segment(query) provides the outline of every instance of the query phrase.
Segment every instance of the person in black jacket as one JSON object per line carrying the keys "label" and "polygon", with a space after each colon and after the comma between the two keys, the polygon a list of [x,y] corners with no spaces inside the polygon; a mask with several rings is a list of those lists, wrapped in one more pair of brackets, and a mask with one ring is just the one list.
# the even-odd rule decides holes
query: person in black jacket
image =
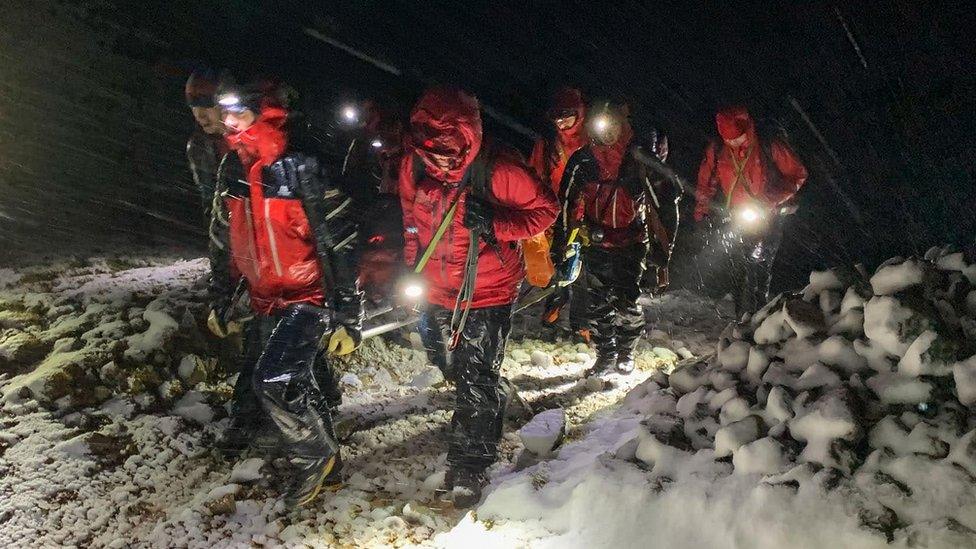
{"label": "person in black jacket", "polygon": [[215,98],[218,86],[217,78],[210,71],[198,70],[190,75],[185,86],[185,98],[196,123],[196,127],[187,142],[186,152],[190,170],[199,193],[204,220],[209,223],[213,200],[218,166],[229,150],[224,138],[225,128],[221,119],[220,109]]}
{"label": "person in black jacket", "polygon": [[582,254],[588,291],[587,315],[598,357],[587,375],[598,375],[615,369],[623,373],[633,372],[636,344],[644,328],[644,313],[637,301],[643,290],[661,291],[668,285],[668,266],[678,225],[678,206],[682,190],[659,175],[653,168],[667,159],[667,138],[656,131],[650,132],[645,145],[637,140],[628,119],[629,113],[626,105],[606,102],[592,108],[590,122],[591,143],[574,154],[567,166],[561,184],[561,195],[565,198],[557,229],[564,244],[576,227],[588,235],[589,243],[583,249]]}
{"label": "person in black jacket", "polygon": [[295,505],[306,505],[314,499],[324,484],[338,482],[341,460],[329,410],[315,370],[320,345],[335,355],[347,354],[358,348],[364,308],[355,273],[355,254],[359,242],[356,224],[350,221],[349,199],[333,182],[316,155],[296,148],[287,131],[289,111],[266,94],[244,91],[220,95],[224,124],[229,128],[228,143],[240,159],[244,178],[219,178],[211,234],[224,245],[214,262],[219,264],[229,254],[230,272],[214,273],[213,308],[208,325],[216,335],[226,334],[225,311],[234,276],[246,279],[254,319],[249,326],[247,360],[237,383],[232,421],[223,445],[244,445],[253,434],[259,408],[271,420],[287,452],[295,474],[286,499]]}

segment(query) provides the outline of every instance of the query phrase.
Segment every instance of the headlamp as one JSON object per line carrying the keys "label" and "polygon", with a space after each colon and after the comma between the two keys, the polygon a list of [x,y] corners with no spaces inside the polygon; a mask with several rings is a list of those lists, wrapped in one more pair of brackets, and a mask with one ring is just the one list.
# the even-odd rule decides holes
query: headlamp
{"label": "headlamp", "polygon": [[223,107],[232,107],[238,105],[240,105],[241,101],[240,97],[234,93],[230,93],[222,95],[218,98],[218,103]]}
{"label": "headlamp", "polygon": [[748,224],[752,224],[758,221],[761,217],[759,211],[755,207],[749,206],[744,206],[739,212],[738,216],[741,221]]}
{"label": "headlamp", "polygon": [[605,114],[600,114],[595,116],[592,124],[593,128],[596,132],[601,134],[606,132],[610,128],[611,122],[609,115]]}
{"label": "headlamp", "polygon": [[342,121],[348,124],[354,124],[358,122],[360,117],[358,108],[355,105],[349,104],[342,107],[340,113]]}
{"label": "headlamp", "polygon": [[372,147],[377,149],[382,148],[383,144],[382,140],[378,139],[380,138],[376,138],[372,140],[371,145]]}
{"label": "headlamp", "polygon": [[399,284],[400,295],[408,301],[418,301],[426,292],[426,286],[423,278],[415,274],[410,274],[403,278]]}

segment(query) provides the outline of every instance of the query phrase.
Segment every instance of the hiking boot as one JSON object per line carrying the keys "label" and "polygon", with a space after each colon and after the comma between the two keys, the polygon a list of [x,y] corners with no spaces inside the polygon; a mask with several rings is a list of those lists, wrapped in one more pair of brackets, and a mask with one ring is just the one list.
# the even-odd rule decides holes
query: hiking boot
{"label": "hiking boot", "polygon": [[293,472],[294,477],[285,499],[287,504],[294,507],[303,507],[312,503],[329,480],[335,481],[340,474],[341,464],[337,453],[327,457],[308,459],[304,458],[292,460]]}
{"label": "hiking boot", "polygon": [[234,418],[231,423],[225,430],[215,443],[216,448],[222,457],[227,458],[236,458],[246,451],[251,445],[258,433],[258,429],[251,418],[244,420],[238,418]]}
{"label": "hiking boot", "polygon": [[456,509],[466,509],[476,505],[480,502],[484,485],[487,484],[487,480],[483,472],[455,471],[451,469],[448,473],[448,487],[452,494],[453,504]]}
{"label": "hiking boot", "polygon": [[608,354],[606,355],[598,355],[594,364],[584,373],[584,377],[594,377],[602,375],[612,371],[617,366],[617,356],[614,354]]}

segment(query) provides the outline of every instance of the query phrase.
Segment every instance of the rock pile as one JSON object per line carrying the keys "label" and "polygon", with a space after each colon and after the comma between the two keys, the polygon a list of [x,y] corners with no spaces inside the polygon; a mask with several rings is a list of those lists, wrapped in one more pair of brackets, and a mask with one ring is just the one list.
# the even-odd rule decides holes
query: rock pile
{"label": "rock pile", "polygon": [[664,479],[684,460],[710,453],[717,462],[730,462],[731,475],[760,475],[759,482],[801,490],[808,481],[823,489],[848,489],[863,523],[888,533],[920,521],[949,521],[949,526],[968,531],[976,525],[976,336],[976,265],[945,248],[933,248],[922,258],[892,258],[870,276],[839,270],[812,273],[802,292],[781,294],[756,313],[726,328],[713,355],[705,359],[685,361],[669,375],[659,373],[627,395],[624,405],[644,416],[636,438],[625,440],[616,450],[618,456],[634,460]]}

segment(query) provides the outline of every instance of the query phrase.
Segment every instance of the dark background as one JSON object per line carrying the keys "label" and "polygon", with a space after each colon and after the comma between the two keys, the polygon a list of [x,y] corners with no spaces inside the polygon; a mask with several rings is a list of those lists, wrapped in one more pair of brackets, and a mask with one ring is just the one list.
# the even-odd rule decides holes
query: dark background
{"label": "dark background", "polygon": [[[183,149],[193,123],[182,101],[182,84],[190,69],[203,64],[232,70],[241,80],[258,73],[278,75],[301,93],[301,105],[321,124],[328,123],[340,98],[376,97],[408,107],[425,84],[435,81],[462,84],[499,112],[539,132],[546,127],[541,117],[549,92],[560,83],[578,83],[591,97],[614,96],[630,100],[637,127],[659,126],[671,136],[672,165],[692,183],[718,106],[739,101],[783,125],[811,172],[798,215],[791,220],[777,270],[779,285],[794,285],[811,268],[862,261],[870,266],[890,256],[922,253],[930,244],[973,242],[976,105],[972,36],[974,7],[968,2],[534,2],[530,3],[395,1],[270,2],[223,0],[117,2],[103,1],[9,0],[0,23],[0,263],[19,264],[45,256],[169,248],[199,254],[205,241]],[[715,260],[691,231],[684,231],[674,271],[685,285],[707,278]],[[402,77],[392,76],[302,32],[309,27],[403,70]],[[523,135],[489,119],[488,129],[526,151],[531,142]]]}

